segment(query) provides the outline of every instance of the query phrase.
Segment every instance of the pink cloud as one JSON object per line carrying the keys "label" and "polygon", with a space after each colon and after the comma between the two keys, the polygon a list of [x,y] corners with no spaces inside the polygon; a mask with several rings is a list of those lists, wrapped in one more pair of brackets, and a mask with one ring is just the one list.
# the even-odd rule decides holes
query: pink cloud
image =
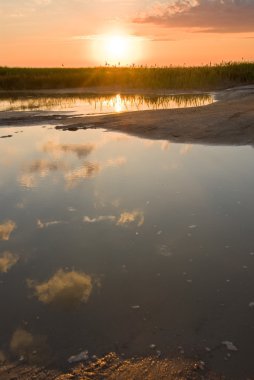
{"label": "pink cloud", "polygon": [[214,33],[219,32],[231,33],[238,32],[249,32],[254,31],[254,0],[173,0],[166,2],[155,2],[148,11],[140,15],[133,20],[134,23],[150,23],[162,25],[171,28],[192,28],[196,30]]}

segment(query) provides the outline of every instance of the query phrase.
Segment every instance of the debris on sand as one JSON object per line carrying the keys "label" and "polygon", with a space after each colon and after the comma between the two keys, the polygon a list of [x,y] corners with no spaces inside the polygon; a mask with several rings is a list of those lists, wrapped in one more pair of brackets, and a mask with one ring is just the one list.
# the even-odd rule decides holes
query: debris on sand
{"label": "debris on sand", "polygon": [[86,351],[84,351],[77,355],[74,355],[68,358],[68,363],[72,364],[73,363],[77,363],[83,361],[85,361],[89,359],[88,353],[87,349]]}
{"label": "debris on sand", "polygon": [[238,351],[238,349],[232,342],[228,341],[223,341],[222,344],[226,346],[226,348],[230,351]]}
{"label": "debris on sand", "polygon": [[0,136],[0,138],[11,138],[13,136],[11,135],[2,135],[4,136]]}
{"label": "debris on sand", "polygon": [[211,372],[207,369],[205,363],[200,361],[194,361],[183,359],[159,359],[154,357],[126,359],[119,358],[115,353],[110,353],[105,356],[94,360],[88,360],[80,364],[74,365],[68,372],[60,373],[56,371],[50,371],[44,368],[40,368],[33,366],[28,366],[24,363],[17,366],[16,364],[1,367],[1,374],[4,380],[14,379],[25,380],[29,379],[52,380],[71,380],[69,379],[81,380],[90,379],[97,380],[101,379],[106,380],[121,380],[132,379],[139,380],[143,379],[156,380],[189,380],[222,380],[222,377]]}

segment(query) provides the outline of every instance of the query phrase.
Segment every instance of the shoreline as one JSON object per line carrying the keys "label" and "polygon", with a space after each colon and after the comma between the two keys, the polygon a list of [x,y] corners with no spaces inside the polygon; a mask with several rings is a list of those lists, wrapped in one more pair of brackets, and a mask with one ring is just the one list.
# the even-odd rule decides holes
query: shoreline
{"label": "shoreline", "polygon": [[73,115],[62,112],[56,112],[12,111],[0,113],[0,127],[34,125],[48,124],[55,125],[56,129],[74,131],[91,128],[101,128],[111,131],[121,132],[147,139],[166,140],[178,143],[191,143],[219,145],[254,145],[254,86],[243,86],[226,90],[215,93],[216,102],[210,105],[192,108],[186,108],[162,110],[154,110],[130,112],[125,112],[118,114],[98,115],[94,116],[78,115]]}

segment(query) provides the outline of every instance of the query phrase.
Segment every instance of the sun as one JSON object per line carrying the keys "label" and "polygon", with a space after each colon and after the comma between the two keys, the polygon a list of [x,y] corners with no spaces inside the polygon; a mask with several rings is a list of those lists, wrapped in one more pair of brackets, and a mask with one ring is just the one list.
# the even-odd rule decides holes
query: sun
{"label": "sun", "polygon": [[126,36],[119,36],[115,35],[111,36],[105,36],[104,42],[105,60],[109,63],[114,64],[121,63],[121,61],[128,61],[131,52],[131,48],[130,39]]}
{"label": "sun", "polygon": [[91,44],[93,59],[101,65],[103,63],[108,65],[113,66],[117,65],[122,66],[137,64],[144,58],[144,46],[145,40],[137,36],[126,33],[120,33],[113,33],[94,35],[92,39],[92,46]]}

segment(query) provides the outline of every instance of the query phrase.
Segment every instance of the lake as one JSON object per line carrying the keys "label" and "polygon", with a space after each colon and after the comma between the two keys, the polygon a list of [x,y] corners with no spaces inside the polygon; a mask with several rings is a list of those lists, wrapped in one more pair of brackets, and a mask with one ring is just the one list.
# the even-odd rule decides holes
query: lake
{"label": "lake", "polygon": [[13,136],[0,139],[0,268],[1,328],[0,357],[25,360],[35,364],[66,363],[70,356],[88,350],[89,356],[100,355],[113,351],[125,357],[144,355],[180,356],[203,359],[213,370],[224,373],[234,380],[253,375],[254,301],[254,226],[253,177],[254,147],[188,145],[142,139],[103,130],[60,131],[47,124],[30,127],[1,128],[0,136]]}

